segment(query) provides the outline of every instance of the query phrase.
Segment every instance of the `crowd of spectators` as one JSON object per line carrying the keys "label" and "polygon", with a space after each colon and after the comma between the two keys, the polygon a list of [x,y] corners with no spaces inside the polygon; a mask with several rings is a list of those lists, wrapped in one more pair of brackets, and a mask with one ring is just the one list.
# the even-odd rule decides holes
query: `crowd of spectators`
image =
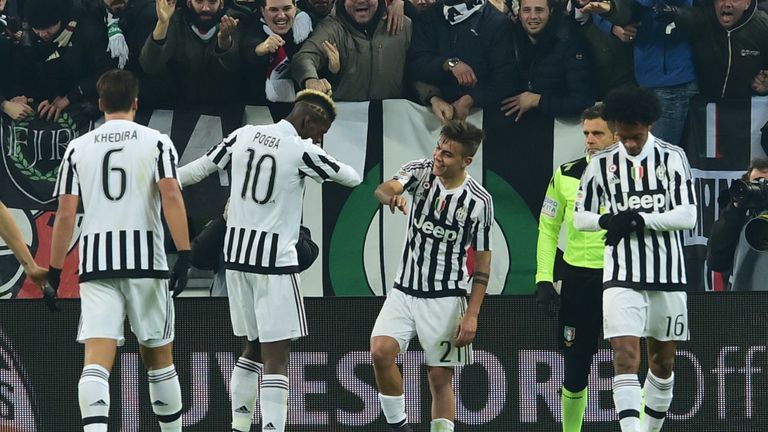
{"label": "crowd of spectators", "polygon": [[768,14],[758,0],[616,0],[601,2],[582,0],[149,0],[0,0],[0,100],[3,112],[14,119],[36,111],[42,116],[55,119],[65,108],[80,107],[95,114],[95,79],[110,68],[126,68],[142,78],[142,106],[171,108],[183,105],[291,102],[297,90],[309,88],[329,93],[338,101],[407,98],[431,107],[438,119],[465,118],[473,107],[500,110],[514,122],[533,109],[554,117],[576,115],[615,86],[633,84],[652,89],[661,99],[663,114],[653,132],[671,143],[679,143],[691,96],[699,93],[713,99],[740,98],[768,94]]}

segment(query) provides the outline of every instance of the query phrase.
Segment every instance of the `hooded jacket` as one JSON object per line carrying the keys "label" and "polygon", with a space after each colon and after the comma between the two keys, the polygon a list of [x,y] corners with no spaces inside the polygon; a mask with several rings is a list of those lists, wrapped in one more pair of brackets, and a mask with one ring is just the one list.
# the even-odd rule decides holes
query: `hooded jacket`
{"label": "hooded jacket", "polygon": [[700,91],[705,95],[712,98],[748,98],[756,94],[751,87],[751,82],[760,70],[768,69],[768,14],[757,9],[757,1],[753,0],[740,21],[729,30],[724,28],[718,21],[714,7],[708,2],[692,8],[678,8],[675,23],[689,33],[699,80]]}
{"label": "hooded jacket", "polygon": [[378,8],[368,26],[358,26],[347,13],[342,0],[336,0],[336,15],[326,17],[304,43],[292,62],[292,75],[300,88],[304,88],[306,79],[328,78],[320,76],[320,72],[327,67],[328,59],[321,44],[327,40],[335,44],[339,52],[341,69],[336,77],[338,84],[333,87],[333,96],[336,101],[358,101],[401,98],[405,95],[404,79],[407,51],[411,40],[412,26],[410,19],[406,17],[404,29],[396,35],[392,35],[387,32],[385,17],[386,11],[385,0],[379,0]]}

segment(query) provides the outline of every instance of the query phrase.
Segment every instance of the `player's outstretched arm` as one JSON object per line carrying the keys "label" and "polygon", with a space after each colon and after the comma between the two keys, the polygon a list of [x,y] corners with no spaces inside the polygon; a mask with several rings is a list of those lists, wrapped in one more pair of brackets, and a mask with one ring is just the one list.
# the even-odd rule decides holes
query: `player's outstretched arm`
{"label": "player's outstretched arm", "polygon": [[183,187],[195,184],[201,181],[218,170],[219,168],[210,158],[205,155],[185,165],[178,168],[178,173],[179,181]]}
{"label": "player's outstretched arm", "polygon": [[473,276],[472,289],[469,300],[467,310],[457,329],[455,340],[455,346],[460,347],[466,346],[474,340],[477,330],[477,322],[489,281],[492,251],[489,250],[485,251],[476,251],[474,265],[475,267]]}
{"label": "player's outstretched arm", "polygon": [[381,204],[388,205],[392,213],[394,213],[395,209],[399,209],[403,214],[407,214],[407,199],[402,195],[404,192],[404,186],[397,180],[392,179],[380,184],[375,191],[374,194]]}
{"label": "player's outstretched arm", "polygon": [[25,272],[35,284],[42,285],[45,281],[47,275],[47,271],[36,264],[32,256],[23,239],[23,235],[4,204],[0,201],[0,236],[8,246],[22,265]]}

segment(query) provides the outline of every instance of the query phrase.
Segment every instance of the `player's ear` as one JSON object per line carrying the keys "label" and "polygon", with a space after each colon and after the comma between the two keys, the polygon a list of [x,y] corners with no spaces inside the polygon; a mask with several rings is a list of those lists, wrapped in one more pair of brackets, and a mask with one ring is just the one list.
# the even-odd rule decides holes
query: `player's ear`
{"label": "player's ear", "polygon": [[473,156],[465,156],[463,159],[463,167],[465,168],[471,164],[473,160]]}
{"label": "player's ear", "polygon": [[101,112],[105,112],[104,106],[101,98],[99,98],[98,101],[98,107],[100,111]]}
{"label": "player's ear", "polygon": [[137,110],[138,112],[138,98],[134,98],[132,102],[131,107],[132,111],[136,112]]}

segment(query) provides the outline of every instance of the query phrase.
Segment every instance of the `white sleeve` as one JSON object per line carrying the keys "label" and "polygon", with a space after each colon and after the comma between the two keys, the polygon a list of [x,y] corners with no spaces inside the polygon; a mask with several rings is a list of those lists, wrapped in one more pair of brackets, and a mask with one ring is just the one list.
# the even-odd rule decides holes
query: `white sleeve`
{"label": "white sleeve", "polygon": [[338,161],[326,153],[323,149],[316,145],[309,143],[305,143],[304,151],[301,157],[301,163],[299,167],[300,172],[320,183],[327,181],[332,181],[348,187],[353,187],[359,185],[362,181],[361,176],[350,166]]}
{"label": "white sleeve", "polygon": [[185,187],[199,182],[218,170],[219,168],[210,158],[203,156],[179,168],[178,171],[179,180],[182,186]]}

